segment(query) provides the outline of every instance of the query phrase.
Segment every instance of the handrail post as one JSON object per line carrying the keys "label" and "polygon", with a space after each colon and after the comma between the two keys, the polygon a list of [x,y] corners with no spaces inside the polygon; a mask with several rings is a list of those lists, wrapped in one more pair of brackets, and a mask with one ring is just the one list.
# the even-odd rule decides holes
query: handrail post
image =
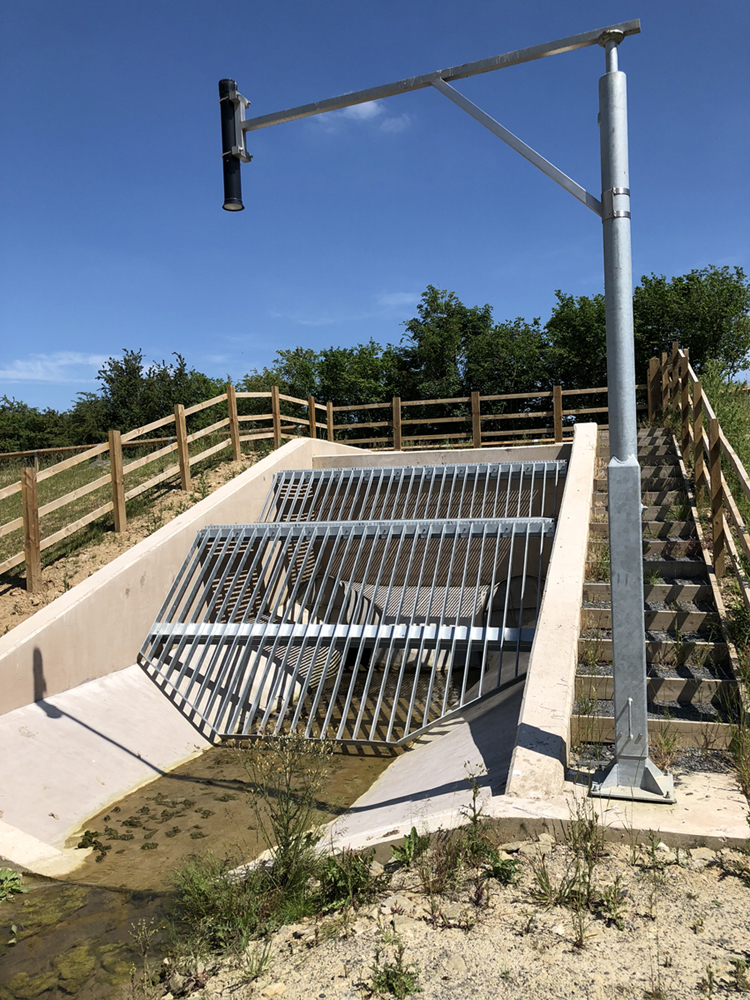
{"label": "handrail post", "polygon": [[[481,423],[481,401],[479,391],[471,391],[471,398],[472,428],[472,443],[474,448],[481,448],[482,444]],[[400,428],[400,418],[399,420],[399,430]]]}
{"label": "handrail post", "polygon": [[178,458],[180,471],[181,489],[186,492],[191,491],[191,475],[189,459],[189,448],[187,440],[186,422],[183,404],[175,404],[174,410],[175,416],[175,427],[178,449]]}
{"label": "handrail post", "polygon": [[327,417],[327,438],[329,442],[334,442],[334,428],[333,409],[333,405],[331,401],[327,401],[326,405]]}
{"label": "handrail post", "polygon": [[690,386],[689,363],[689,349],[685,348],[682,360],[681,393],[682,428],[681,431],[681,448],[683,461],[687,467],[689,460],[691,447],[690,424]]}
{"label": "handrail post", "polygon": [[662,414],[666,415],[669,403],[669,383],[668,360],[668,356],[666,352],[662,352],[661,357],[661,406]]}
{"label": "handrail post", "polygon": [[647,391],[648,418],[650,423],[654,420],[658,407],[658,391],[659,367],[659,359],[656,357],[652,357],[649,362],[649,369]]}
{"label": "handrail post", "polygon": [[229,424],[232,453],[232,460],[236,462],[241,459],[241,447],[236,395],[236,391],[233,384],[227,383],[227,397]]}
{"label": "handrail post", "polygon": [[724,576],[725,549],[723,503],[723,494],[721,468],[721,449],[718,418],[711,418],[709,422],[709,466],[711,493],[711,504],[713,547],[713,564],[715,575],[719,578]]}
{"label": "handrail post", "polygon": [[22,508],[24,543],[24,551],[26,571],[26,588],[29,593],[37,592],[41,587],[42,582],[41,571],[41,556],[37,490],[37,476],[36,469],[32,466],[22,468],[21,478]]}
{"label": "handrail post", "polygon": [[401,398],[395,395],[392,400],[393,422],[393,449],[396,451],[402,451],[401,428]]}
{"label": "handrail post", "polygon": [[280,408],[279,387],[274,384],[271,388],[272,411],[273,419],[273,433],[274,449],[280,448],[281,444],[281,417]]}
{"label": "handrail post", "polygon": [[124,485],[123,457],[120,431],[109,429],[109,443],[111,478],[115,533],[121,533],[126,529],[127,523],[126,507]]}
{"label": "handrail post", "polygon": [[693,443],[694,465],[694,479],[697,499],[702,489],[705,495],[707,485],[704,458],[703,402],[702,385],[700,381],[696,381],[693,386]]}
{"label": "handrail post", "polygon": [[554,430],[554,436],[555,442],[562,442],[563,438],[562,409],[562,387],[556,384],[553,388],[553,408]]}
{"label": "handrail post", "polygon": [[308,399],[308,411],[309,437],[312,439],[316,439],[317,435],[316,418],[315,405],[315,400],[313,396],[309,394]]}

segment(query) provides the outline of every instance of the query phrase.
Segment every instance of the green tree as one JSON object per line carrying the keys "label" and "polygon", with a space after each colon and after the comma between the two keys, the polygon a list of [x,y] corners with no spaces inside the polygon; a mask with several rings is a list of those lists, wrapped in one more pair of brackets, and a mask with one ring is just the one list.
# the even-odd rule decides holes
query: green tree
{"label": "green tree", "polygon": [[395,349],[396,368],[395,381],[402,398],[419,399],[455,397],[466,395],[465,372],[465,358],[468,344],[476,338],[489,338],[493,328],[492,310],[490,305],[466,307],[454,293],[428,285],[417,308],[418,315],[405,323],[406,333],[400,348]]}
{"label": "green tree", "polygon": [[662,275],[643,276],[634,293],[634,313],[639,380],[647,366],[649,358],[670,350],[673,339],[690,349],[691,363],[699,371],[709,359],[716,361],[724,372],[730,377],[747,367],[750,348],[750,284],[741,268],[708,266],[668,280]]}
{"label": "green tree", "polygon": [[546,338],[538,318],[529,323],[520,317],[511,322],[500,323],[474,333],[465,344],[463,366],[463,381],[466,392],[477,391],[484,395],[547,390],[549,386],[549,377]]}
{"label": "green tree", "polygon": [[0,451],[18,451],[61,446],[70,443],[70,418],[68,414],[59,412],[49,408],[41,410],[4,395],[0,400]]}
{"label": "green tree", "polygon": [[549,378],[551,383],[561,385],[565,388],[589,388],[607,385],[607,379],[605,304],[603,295],[573,297],[557,289],[556,294],[557,302],[545,327],[548,349]]}

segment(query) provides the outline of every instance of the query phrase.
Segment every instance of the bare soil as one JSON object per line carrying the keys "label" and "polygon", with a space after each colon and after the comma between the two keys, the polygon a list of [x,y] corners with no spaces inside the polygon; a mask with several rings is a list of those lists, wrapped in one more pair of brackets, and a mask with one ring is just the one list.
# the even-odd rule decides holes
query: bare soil
{"label": "bare soil", "polygon": [[71,537],[68,554],[61,554],[42,569],[42,590],[32,594],[27,593],[23,574],[7,574],[0,578],[0,635],[5,634],[35,613],[154,532],[254,464],[260,456],[252,452],[237,462],[224,462],[193,476],[191,493],[185,493],[172,482],[149,493],[147,501],[133,501],[129,506],[127,529],[118,535],[111,526],[104,528],[93,526]]}
{"label": "bare soil", "polygon": [[543,834],[539,842],[504,845],[507,853],[521,861],[519,882],[509,886],[469,879],[451,895],[427,897],[414,871],[397,875],[384,899],[359,911],[285,927],[272,938],[270,967],[254,982],[236,959],[202,967],[191,985],[166,978],[163,999],[191,994],[204,1000],[281,996],[288,1000],[360,1000],[365,997],[390,995],[373,989],[372,968],[380,952],[380,964],[395,962],[399,940],[405,948],[401,962],[417,973],[419,992],[401,994],[435,1000],[469,997],[479,1000],[562,1000],[568,998],[595,1000],[683,1000],[694,997],[716,997],[750,992],[750,977],[741,964],[750,960],[750,887],[740,874],[748,868],[748,857],[738,852],[701,849],[676,854],[662,845],[608,845],[606,856],[596,865],[595,884],[599,893],[616,885],[618,922],[601,909],[579,915],[573,908],[544,905],[537,896],[537,872],[543,855],[552,881],[557,883],[569,870],[571,856],[566,846]]}

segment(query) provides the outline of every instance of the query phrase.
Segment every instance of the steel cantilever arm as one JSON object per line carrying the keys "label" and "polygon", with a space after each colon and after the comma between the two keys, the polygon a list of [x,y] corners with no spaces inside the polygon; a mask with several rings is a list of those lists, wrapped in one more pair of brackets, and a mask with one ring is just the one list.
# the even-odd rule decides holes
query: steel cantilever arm
{"label": "steel cantilever arm", "polygon": [[505,128],[438,76],[432,80],[432,86],[443,94],[489,130],[594,212],[597,216],[602,216],[602,205],[598,199],[511,132]]}

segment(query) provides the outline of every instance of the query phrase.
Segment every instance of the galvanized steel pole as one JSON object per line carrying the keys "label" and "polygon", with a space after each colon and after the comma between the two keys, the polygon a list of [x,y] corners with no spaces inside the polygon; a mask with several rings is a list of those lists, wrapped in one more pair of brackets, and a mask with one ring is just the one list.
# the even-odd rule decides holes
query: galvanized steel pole
{"label": "galvanized steel pole", "polygon": [[601,169],[607,351],[610,459],[608,467],[610,570],[614,678],[615,762],[602,781],[591,787],[594,795],[642,800],[673,801],[673,782],[649,760],[648,747],[641,509],[641,475],[637,452],[631,237],[626,78],[618,68],[618,45],[624,36],[621,30],[604,31],[598,42],[606,49],[606,73],[599,82]]}

